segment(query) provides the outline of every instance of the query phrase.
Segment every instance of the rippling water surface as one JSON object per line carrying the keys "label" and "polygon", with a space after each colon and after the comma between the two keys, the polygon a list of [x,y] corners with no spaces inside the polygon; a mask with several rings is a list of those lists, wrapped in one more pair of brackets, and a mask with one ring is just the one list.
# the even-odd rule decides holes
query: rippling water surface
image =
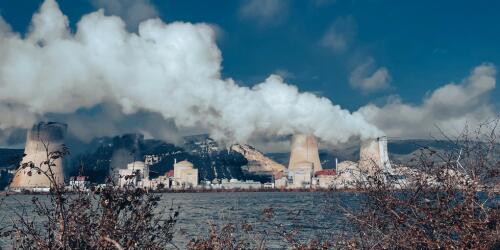
{"label": "rippling water surface", "polygon": [[[287,228],[298,228],[300,232],[298,237],[303,240],[312,239],[321,236],[325,237],[335,230],[340,230],[344,219],[343,213],[337,209],[337,203],[345,207],[355,208],[359,200],[359,194],[353,193],[290,192],[271,192],[267,193],[259,192],[237,192],[233,193],[167,193],[161,195],[161,204],[168,209],[172,203],[181,209],[174,239],[174,243],[182,249],[191,239],[208,235],[209,222],[221,225],[231,223],[240,224],[246,222],[252,224],[255,231],[262,233],[257,235],[265,237],[269,245],[278,248],[282,245],[282,238],[277,236],[278,231],[274,225],[279,224]],[[16,195],[5,198],[0,209],[0,213],[2,217],[2,224],[8,223],[15,213],[24,210],[31,211],[30,202],[33,196],[27,195]],[[262,219],[262,210],[272,207],[276,214],[274,221],[268,223]],[[45,195],[40,195],[40,199],[49,199]],[[5,247],[6,242],[2,242]]]}

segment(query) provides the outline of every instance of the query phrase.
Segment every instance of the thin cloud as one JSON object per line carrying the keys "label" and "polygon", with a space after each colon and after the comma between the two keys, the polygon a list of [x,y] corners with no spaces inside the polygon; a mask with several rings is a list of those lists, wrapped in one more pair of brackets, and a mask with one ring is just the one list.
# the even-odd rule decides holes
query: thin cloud
{"label": "thin cloud", "polygon": [[276,70],[274,74],[278,75],[285,79],[291,79],[296,78],[296,75],[292,72],[291,72],[286,69],[279,69],[277,70]]}
{"label": "thin cloud", "polygon": [[326,32],[321,39],[320,44],[324,47],[329,49],[335,53],[341,53],[347,51],[356,35],[357,29],[355,19],[349,16],[347,17],[339,17],[334,21]]}
{"label": "thin cloud", "polygon": [[387,68],[385,67],[381,67],[375,70],[375,63],[374,59],[370,57],[363,63],[359,65],[351,72],[350,76],[349,81],[352,87],[358,89],[362,90],[364,93],[368,93],[372,92],[389,87],[391,81],[391,77]]}
{"label": "thin cloud", "polygon": [[260,26],[269,25],[275,25],[280,23],[284,21],[288,16],[289,4],[288,0],[245,0],[242,4],[239,10],[239,14],[240,18],[244,20],[251,21]]}
{"label": "thin cloud", "polygon": [[159,16],[159,14],[155,6],[148,0],[92,0],[93,5],[98,8],[102,8],[105,10],[106,14],[119,16],[125,21],[129,30],[133,30],[137,29],[138,24],[143,21],[151,18],[155,18]]}

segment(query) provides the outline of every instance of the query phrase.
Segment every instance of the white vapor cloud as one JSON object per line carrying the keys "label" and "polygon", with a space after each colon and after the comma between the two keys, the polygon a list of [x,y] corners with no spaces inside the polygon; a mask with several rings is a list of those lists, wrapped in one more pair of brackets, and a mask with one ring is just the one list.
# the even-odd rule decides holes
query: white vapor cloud
{"label": "white vapor cloud", "polygon": [[288,14],[289,4],[288,0],[245,0],[240,8],[239,12],[239,16],[243,19],[249,20],[254,22],[259,25],[274,25],[279,23],[286,19]]}
{"label": "white vapor cloud", "polygon": [[390,136],[398,136],[406,138],[421,138],[428,137],[432,131],[436,137],[440,137],[440,133],[436,127],[451,136],[457,135],[464,127],[466,123],[474,127],[487,120],[497,116],[493,107],[489,101],[489,96],[495,87],[496,83],[496,69],[494,65],[488,64],[483,64],[474,68],[469,76],[460,83],[449,83],[435,90],[424,98],[421,105],[414,105],[405,103],[399,98],[395,98],[391,100],[385,105],[381,107],[373,105],[368,105],[359,109],[360,113],[383,130]]}
{"label": "white vapor cloud", "polygon": [[335,53],[340,53],[344,52],[348,49],[350,44],[356,35],[356,23],[354,19],[350,16],[346,17],[338,17],[332,24],[323,36],[320,42],[322,46],[329,49]]}
{"label": "white vapor cloud", "polygon": [[[91,109],[100,105],[109,105],[119,108],[106,110],[103,114],[84,116],[86,123],[123,123],[126,118],[136,116],[137,129],[156,136],[155,125],[163,121],[176,127],[165,126],[162,133],[175,133],[175,129],[206,128],[214,138],[234,142],[245,142],[254,137],[285,136],[296,132],[311,133],[329,143],[345,142],[352,137],[366,138],[380,135],[381,131],[367,121],[359,111],[352,113],[326,99],[310,93],[301,93],[295,86],[286,84],[280,76],[271,75],[264,81],[250,88],[237,85],[233,80],[221,78],[221,53],[215,42],[215,33],[210,25],[179,22],[165,23],[158,19],[150,19],[140,23],[137,32],[127,32],[125,21],[116,16],[106,16],[102,10],[91,13],[81,18],[74,33],[70,31],[67,17],[62,14],[55,0],[46,0],[39,11],[33,17],[29,34],[25,36],[2,30],[0,34],[0,129],[27,128],[36,120],[49,117],[67,116],[70,121],[79,120],[74,116],[81,110]],[[113,132],[117,126],[107,124],[100,126],[89,126],[91,133],[85,132],[84,127],[76,128],[82,137],[91,137],[99,134],[100,127]],[[152,119],[153,123],[139,119]],[[147,115],[136,114],[151,113]]]}
{"label": "white vapor cloud", "polygon": [[362,90],[365,93],[373,92],[382,89],[386,88],[390,85],[391,77],[387,68],[385,67],[381,67],[375,70],[375,62],[373,58],[369,57],[365,62],[359,65],[351,72],[350,76],[349,81],[352,87]]}
{"label": "white vapor cloud", "polygon": [[98,8],[104,8],[106,14],[112,15],[116,15],[122,18],[126,22],[127,26],[130,30],[135,30],[140,22],[152,18],[158,17],[159,15],[157,10],[153,4],[148,0],[92,0],[93,5]]}
{"label": "white vapor cloud", "polygon": [[12,30],[11,29],[10,25],[6,22],[5,21],[3,18],[3,17],[0,16],[0,33],[8,33]]}

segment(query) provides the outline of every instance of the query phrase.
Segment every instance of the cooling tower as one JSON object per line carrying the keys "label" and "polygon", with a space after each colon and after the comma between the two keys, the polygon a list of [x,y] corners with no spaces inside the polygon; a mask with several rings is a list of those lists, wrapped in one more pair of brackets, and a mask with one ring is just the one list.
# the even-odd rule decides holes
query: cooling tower
{"label": "cooling tower", "polygon": [[311,163],[313,166],[314,172],[318,171],[322,169],[319,157],[317,140],[313,135],[297,134],[292,137],[291,144],[291,152],[289,164],[288,169],[292,170],[298,168],[305,163]]}
{"label": "cooling tower", "polygon": [[372,174],[378,170],[389,171],[391,167],[388,155],[387,144],[387,137],[384,136],[373,139],[369,139],[361,142],[360,149],[360,156],[359,167],[361,171],[365,173]]}
{"label": "cooling tower", "polygon": [[[35,164],[35,166],[40,166],[42,170],[46,171],[49,167],[45,164],[40,164],[47,160],[47,154],[46,147],[48,148],[48,152],[53,152],[62,149],[67,128],[66,124],[51,122],[41,122],[28,131],[24,157],[21,164],[31,162]],[[27,167],[25,168],[19,168],[12,181],[10,187],[12,189],[26,189],[31,190],[35,188],[47,188],[51,187],[51,184],[46,176],[42,174],[38,174],[37,170]],[[63,163],[63,159],[60,158],[55,160],[55,166],[52,166],[52,170],[58,184],[64,184]]]}

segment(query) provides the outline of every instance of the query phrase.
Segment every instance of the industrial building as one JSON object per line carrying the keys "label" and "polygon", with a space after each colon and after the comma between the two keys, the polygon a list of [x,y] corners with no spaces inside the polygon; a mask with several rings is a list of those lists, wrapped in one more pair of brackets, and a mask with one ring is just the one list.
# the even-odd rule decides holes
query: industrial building
{"label": "industrial building", "polygon": [[163,175],[153,179],[150,179],[149,174],[149,169],[150,165],[141,161],[137,161],[127,164],[127,168],[119,170],[118,186],[122,188],[125,187],[137,187],[154,190],[161,188],[165,188],[170,189],[170,188],[177,189],[194,188],[198,186],[198,169],[195,169],[192,163],[185,160],[186,161],[175,162],[172,170]]}
{"label": "industrial building", "polygon": [[86,191],[90,187],[90,183],[87,176],[71,176],[69,180],[69,185],[65,188],[68,190],[75,191],[77,190],[82,191]]}
{"label": "industrial building", "polygon": [[285,170],[277,173],[273,176],[274,178],[274,183],[275,188],[280,189],[282,189],[287,188],[288,184],[288,171]]}
{"label": "industrial building", "polygon": [[[17,170],[10,185],[10,190],[17,191],[27,190],[32,191],[49,191],[53,184],[44,173],[48,173],[49,165],[44,163],[48,157],[48,153],[63,150],[64,143],[67,130],[67,125],[62,123],[50,122],[41,122],[35,125],[28,131],[26,144],[24,153],[25,155],[20,166],[27,165],[29,166],[24,168],[21,167]],[[51,168],[54,179],[57,185],[64,185],[64,161],[61,157],[53,160],[53,165]],[[28,165],[32,164],[33,168]]]}
{"label": "industrial building", "polygon": [[195,169],[193,164],[190,162],[186,160],[174,163],[174,170],[173,187],[176,188],[190,188],[197,187],[198,185],[198,169]]}
{"label": "industrial building", "polygon": [[149,166],[141,161],[136,161],[131,163],[127,164],[127,168],[123,169],[119,169],[118,173],[119,175],[118,182],[118,186],[121,187],[131,186],[134,187],[149,187]]}
{"label": "industrial building", "polygon": [[337,174],[335,169],[326,169],[324,170],[318,171],[316,172],[312,182],[313,187],[316,187],[324,189],[334,188],[335,186],[335,182],[337,178]]}
{"label": "industrial building", "polygon": [[213,185],[213,188],[220,189],[260,189],[263,187],[262,183],[250,180],[242,181],[235,179],[226,180],[228,179],[222,179],[220,184],[216,185]]}

